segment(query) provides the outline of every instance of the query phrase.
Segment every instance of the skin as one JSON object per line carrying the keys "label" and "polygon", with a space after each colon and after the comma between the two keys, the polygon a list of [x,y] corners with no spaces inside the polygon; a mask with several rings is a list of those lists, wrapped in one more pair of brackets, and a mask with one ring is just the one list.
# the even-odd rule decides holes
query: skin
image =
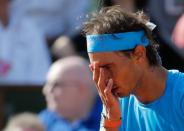
{"label": "skin", "polygon": [[[80,67],[74,66],[74,63],[77,63],[82,61],[75,62],[75,59],[71,59],[69,63],[65,61],[60,62],[62,63],[57,63],[52,66],[49,71],[47,77],[47,81],[43,89],[43,93],[45,96],[47,104],[47,106],[49,110],[57,113],[63,117],[64,118],[72,122],[76,120],[86,118],[92,106],[96,96],[96,94],[92,92],[93,91],[89,88],[87,86],[91,87],[90,83],[86,82],[91,81],[90,79],[86,77],[91,75],[87,69],[89,69],[84,67],[87,65],[83,65],[83,67]],[[82,76],[81,72],[83,72]]]}
{"label": "skin", "polygon": [[43,131],[43,129],[41,129],[33,127],[26,127],[17,125],[17,127],[13,127],[13,131]]}
{"label": "skin", "polygon": [[183,38],[184,34],[184,13],[177,22],[173,31],[172,38],[173,42],[177,45],[176,46],[182,49],[184,49],[184,36]]}
{"label": "skin", "polygon": [[[167,73],[167,70],[160,66],[150,66],[147,59],[146,55],[146,51],[145,47],[141,46],[137,46],[134,51],[130,54],[130,58],[122,54],[115,52],[92,53],[89,53],[90,63],[91,61],[90,67],[93,72],[93,79],[96,84],[98,92],[102,100],[106,113],[105,113],[108,119],[117,120],[121,117],[121,111],[120,106],[118,100],[119,97],[124,97],[133,94],[136,96],[139,101],[146,104],[152,102],[162,96],[164,92]],[[118,127],[112,129],[111,128],[105,130],[113,131],[118,130]]]}
{"label": "skin", "polygon": [[47,81],[47,82],[43,90],[44,95],[45,95],[48,106],[48,109],[52,111],[57,112],[65,118],[70,120],[71,121],[75,120],[79,116],[76,114],[80,114],[76,111],[78,111],[78,108],[76,108],[76,110],[74,113],[71,109],[75,108],[74,107],[78,107],[76,103],[80,104],[79,102],[81,97],[77,94],[79,94],[79,90],[81,90],[77,82],[69,78],[71,77],[65,74],[66,73],[62,74],[61,71],[59,74],[53,75],[49,75]]}
{"label": "skin", "polygon": [[8,12],[9,8],[9,5],[10,1],[8,0],[0,0],[0,6],[1,4],[0,13],[0,22],[6,27],[8,24],[8,19],[9,15],[8,17],[9,10]]}

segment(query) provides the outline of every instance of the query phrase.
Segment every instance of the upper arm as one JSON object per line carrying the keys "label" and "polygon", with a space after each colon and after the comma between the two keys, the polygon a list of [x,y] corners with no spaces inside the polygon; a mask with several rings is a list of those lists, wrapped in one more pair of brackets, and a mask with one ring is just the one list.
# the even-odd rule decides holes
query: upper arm
{"label": "upper arm", "polygon": [[184,79],[180,79],[180,80],[177,84],[176,88],[174,88],[178,90],[175,92],[175,96],[174,97],[176,98],[174,98],[176,101],[175,100],[176,104],[177,110],[179,114],[183,119],[184,117]]}
{"label": "upper arm", "polygon": [[183,94],[180,101],[180,111],[183,118],[184,118],[184,92]]}

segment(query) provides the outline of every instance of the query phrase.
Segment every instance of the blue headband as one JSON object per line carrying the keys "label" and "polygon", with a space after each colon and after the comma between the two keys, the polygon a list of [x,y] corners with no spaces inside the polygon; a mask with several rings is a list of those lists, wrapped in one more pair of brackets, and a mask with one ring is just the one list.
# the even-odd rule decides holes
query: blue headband
{"label": "blue headband", "polygon": [[87,50],[89,53],[98,52],[110,52],[115,51],[128,50],[133,49],[138,45],[147,46],[149,43],[149,41],[147,37],[145,36],[145,32],[143,31],[139,31],[135,32],[127,32],[123,33],[109,34],[103,34],[91,35],[87,35]]}

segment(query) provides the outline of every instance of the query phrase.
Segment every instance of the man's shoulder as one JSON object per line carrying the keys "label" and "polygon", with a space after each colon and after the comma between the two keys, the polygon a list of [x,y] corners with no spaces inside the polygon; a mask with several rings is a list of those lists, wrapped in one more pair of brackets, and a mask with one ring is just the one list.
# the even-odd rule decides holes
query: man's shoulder
{"label": "man's shoulder", "polygon": [[171,99],[173,99],[175,101],[180,101],[180,100],[184,95],[184,73],[180,72],[176,70],[169,70],[168,73],[167,85],[165,86],[167,86],[167,90],[166,90]]}
{"label": "man's shoulder", "polygon": [[62,130],[66,130],[70,127],[68,127],[68,123],[61,117],[55,112],[53,112],[47,109],[42,110],[39,114],[39,118],[41,121],[45,126],[47,130],[48,131],[55,131],[59,130],[58,131]]}
{"label": "man's shoulder", "polygon": [[63,119],[55,112],[50,111],[47,109],[45,109],[41,111],[38,115],[41,120],[47,123],[49,123],[53,121],[57,121]]}
{"label": "man's shoulder", "polygon": [[184,84],[184,73],[181,72],[177,70],[168,70],[168,74],[167,83],[169,85],[176,86],[180,86],[178,85],[183,86]]}
{"label": "man's shoulder", "polygon": [[172,85],[172,89],[170,93],[171,95],[172,93],[172,100],[174,104],[174,106],[179,113],[184,113],[183,110],[184,112],[184,73],[177,71],[169,71],[171,77],[172,75],[173,79],[170,78],[171,84],[169,85]]}
{"label": "man's shoulder", "polygon": [[182,91],[184,91],[184,73],[180,72],[177,70],[171,70],[167,71],[169,72],[168,78],[169,76],[168,80],[168,84],[172,85],[173,86],[175,90]]}

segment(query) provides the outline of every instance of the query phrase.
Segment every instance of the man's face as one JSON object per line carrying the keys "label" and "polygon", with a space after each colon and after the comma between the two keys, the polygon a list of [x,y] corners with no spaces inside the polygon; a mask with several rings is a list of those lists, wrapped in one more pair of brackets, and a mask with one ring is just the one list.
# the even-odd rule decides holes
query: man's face
{"label": "man's face", "polygon": [[56,70],[54,71],[49,72],[47,79],[47,82],[43,90],[44,95],[45,95],[48,107],[50,110],[58,112],[64,112],[66,111],[71,112],[76,106],[77,108],[77,104],[79,104],[80,100],[80,89],[77,84],[77,82],[73,79],[72,74],[72,72],[63,72]]}
{"label": "man's face", "polygon": [[114,85],[112,86],[117,87],[111,92],[116,94],[120,97],[128,96],[131,93],[133,93],[138,83],[140,77],[140,73],[138,67],[136,67],[136,65],[135,61],[128,57],[122,54],[117,53],[113,52],[109,52],[105,53],[89,53],[89,56],[91,64],[93,67],[96,66],[99,68],[103,68],[106,70],[105,73],[106,79],[112,78],[113,82]]}

